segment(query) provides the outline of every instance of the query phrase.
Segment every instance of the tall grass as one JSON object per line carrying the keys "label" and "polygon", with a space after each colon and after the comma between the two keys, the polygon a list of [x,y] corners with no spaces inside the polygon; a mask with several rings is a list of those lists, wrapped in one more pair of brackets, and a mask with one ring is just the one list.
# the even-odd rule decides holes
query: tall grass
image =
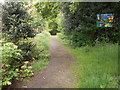
{"label": "tall grass", "polygon": [[104,45],[101,45],[93,47],[88,46],[74,49],[72,48],[68,48],[68,50],[76,59],[75,63],[73,65],[73,70],[76,75],[75,86],[75,87],[82,88],[118,88],[118,81],[117,77],[118,73],[118,45],[116,44],[108,44]]}
{"label": "tall grass", "polygon": [[106,43],[102,44],[102,43],[93,47],[89,46],[87,46],[76,48],[72,48],[69,43],[68,39],[62,34],[61,33],[57,35],[60,39],[61,38],[68,50],[75,58],[76,59],[74,63],[73,64],[72,69],[75,74],[75,87],[78,88],[118,88],[118,44],[111,44]]}
{"label": "tall grass", "polygon": [[36,43],[36,52],[37,50],[36,54],[38,54],[37,57],[38,55],[38,60],[37,61],[35,60],[33,64],[33,68],[35,72],[36,70],[36,72],[42,69],[46,66],[48,65],[50,53],[49,51],[50,39],[50,34],[46,32],[43,32],[41,33],[35,36],[37,37],[34,38],[34,42]]}

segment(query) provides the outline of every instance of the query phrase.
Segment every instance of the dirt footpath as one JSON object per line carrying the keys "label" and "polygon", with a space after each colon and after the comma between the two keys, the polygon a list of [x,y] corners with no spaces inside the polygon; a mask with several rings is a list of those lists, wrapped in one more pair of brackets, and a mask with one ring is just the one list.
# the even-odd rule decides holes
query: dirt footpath
{"label": "dirt footpath", "polygon": [[46,67],[48,68],[46,68],[41,71],[36,73],[33,77],[28,80],[30,81],[25,82],[17,83],[12,87],[17,88],[74,88],[73,85],[73,75],[71,71],[70,72],[70,67],[74,59],[73,60],[73,56],[70,55],[66,50],[59,39],[55,36],[52,36],[50,45],[50,49],[51,53],[50,62],[48,66]]}

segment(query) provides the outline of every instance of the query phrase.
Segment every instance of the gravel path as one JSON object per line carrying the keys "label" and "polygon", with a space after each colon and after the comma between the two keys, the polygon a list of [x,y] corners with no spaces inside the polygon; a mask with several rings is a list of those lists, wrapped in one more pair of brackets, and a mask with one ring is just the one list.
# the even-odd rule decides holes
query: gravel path
{"label": "gravel path", "polygon": [[30,81],[17,83],[12,87],[17,88],[74,88],[73,85],[73,74],[70,70],[70,66],[74,60],[73,58],[74,57],[70,55],[66,50],[59,39],[55,36],[52,36],[51,38],[50,49],[51,53],[50,62],[48,66],[44,69],[39,72],[36,73],[33,77],[28,80]]}

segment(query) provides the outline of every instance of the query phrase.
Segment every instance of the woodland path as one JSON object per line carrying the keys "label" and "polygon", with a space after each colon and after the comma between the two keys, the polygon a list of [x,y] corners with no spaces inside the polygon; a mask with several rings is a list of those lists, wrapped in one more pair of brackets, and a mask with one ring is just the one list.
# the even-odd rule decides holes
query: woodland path
{"label": "woodland path", "polygon": [[33,77],[28,80],[30,81],[17,83],[14,86],[14,88],[74,88],[73,83],[74,79],[73,81],[73,74],[70,69],[70,67],[72,63],[74,60],[73,56],[67,52],[67,51],[64,47],[61,42],[56,36],[52,36],[51,39],[50,46],[50,50],[51,54],[50,61],[49,65],[44,69],[39,72],[36,73]]}

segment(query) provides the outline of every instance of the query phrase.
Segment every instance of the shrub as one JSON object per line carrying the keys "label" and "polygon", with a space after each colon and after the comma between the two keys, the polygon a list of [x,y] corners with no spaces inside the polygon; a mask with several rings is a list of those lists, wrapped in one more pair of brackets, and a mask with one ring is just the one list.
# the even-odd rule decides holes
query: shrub
{"label": "shrub", "polygon": [[[66,36],[67,36],[70,41],[71,45],[75,46],[73,47],[78,47],[88,45],[95,45],[96,41],[103,42],[117,43],[119,40],[119,33],[120,33],[119,29],[120,21],[119,22],[120,17],[118,16],[120,11],[119,6],[120,8],[120,2],[104,3],[99,3],[95,2],[89,3],[91,2],[86,3],[86,2],[81,3],[77,2],[73,3],[68,2],[64,3],[61,11],[62,11],[64,19],[62,22],[63,31]],[[95,15],[99,14],[103,14],[104,13],[113,13],[115,18],[114,19],[114,23],[113,27],[103,28],[97,28],[96,22],[97,16]]]}
{"label": "shrub", "polygon": [[25,80],[23,79],[27,77],[28,78],[34,75],[33,71],[32,70],[32,66],[31,66],[29,61],[25,61],[23,65],[22,65],[20,69],[16,69],[16,72],[20,74],[19,75],[16,79],[18,80],[22,80],[20,81]]}
{"label": "shrub", "polygon": [[16,77],[17,77],[18,73],[16,71],[17,68],[19,68],[20,60],[22,59],[21,50],[16,48],[18,47],[12,43],[7,43],[3,45],[2,50],[2,76],[3,76],[2,80],[2,84],[3,86],[6,85],[10,85],[11,84],[11,80]]}
{"label": "shrub", "polygon": [[32,55],[34,52],[34,50],[33,50],[35,47],[35,43],[32,42],[32,38],[29,38],[22,40],[17,43],[18,47],[18,48],[22,50],[22,53],[21,53],[23,57],[23,60],[27,60],[31,61],[32,60],[34,56]]}
{"label": "shrub", "polygon": [[9,43],[5,43],[1,49],[0,49],[2,52],[2,85],[4,86],[13,84],[12,83],[12,81],[13,79],[22,80],[26,77],[31,77],[33,74],[31,63],[28,61],[23,60],[25,59],[23,54],[25,53],[21,50],[17,48],[19,47],[14,44],[10,42]]}
{"label": "shrub", "polygon": [[41,32],[43,33],[37,34],[35,38],[29,38],[22,40],[17,43],[18,47],[18,48],[22,50],[22,53],[21,53],[23,57],[24,62],[25,61],[29,61],[38,60],[39,58],[43,58],[45,53],[46,55],[49,48],[49,44],[48,44],[50,36],[50,34],[46,32]]}
{"label": "shrub", "polygon": [[3,6],[3,12],[2,25],[3,23],[2,33],[4,34],[3,36],[6,40],[14,43],[18,42],[18,41],[28,37],[34,37],[35,35],[35,31],[33,29],[31,24],[30,24],[32,20],[30,13],[29,15],[28,13],[25,7],[24,8],[24,3],[22,2],[6,2]]}

